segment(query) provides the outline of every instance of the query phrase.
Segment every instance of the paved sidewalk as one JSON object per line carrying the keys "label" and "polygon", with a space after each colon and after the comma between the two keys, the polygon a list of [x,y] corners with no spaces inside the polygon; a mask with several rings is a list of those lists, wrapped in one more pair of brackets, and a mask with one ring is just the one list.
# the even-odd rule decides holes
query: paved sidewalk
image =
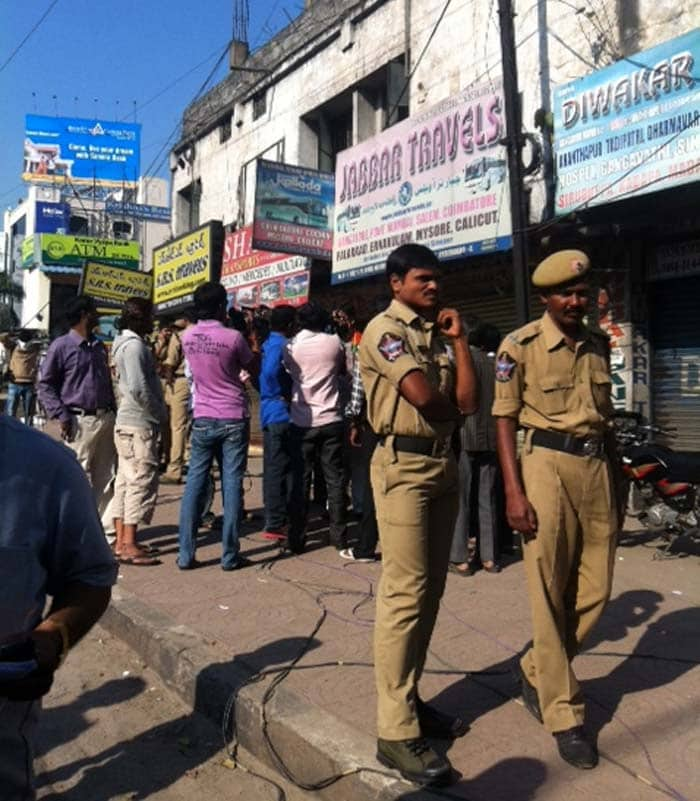
{"label": "paved sidewalk", "polygon": [[[242,548],[256,566],[228,574],[220,570],[217,532],[202,532],[197,557],[205,566],[187,573],[176,570],[177,518],[183,487],[162,487],[154,525],[144,532],[144,539],[161,548],[163,564],[156,567],[123,566],[105,626],[129,642],[184,698],[221,722],[229,694],[260,670],[276,670],[305,652],[265,703],[264,696],[278,672],[242,689],[235,707],[239,736],[245,747],[267,762],[275,762],[262,734],[264,705],[270,742],[295,777],[310,784],[332,774],[363,766],[376,772],[356,772],[333,785],[324,795],[335,800],[438,798],[397,779],[374,761],[375,694],[372,670],[373,593],[381,565],[346,563],[325,542],[325,530],[311,535],[309,551],[300,557],[279,558],[278,546],[262,539],[255,523],[246,525]],[[582,773],[559,760],[552,737],[537,725],[520,703],[512,670],[515,655],[529,639],[530,625],[522,565],[514,557],[499,576],[481,572],[471,578],[450,575],[422,686],[423,697],[469,720],[471,731],[448,747],[449,756],[461,777],[446,796],[474,801],[576,801],[658,801],[665,797],[685,801],[700,799],[698,704],[700,699],[700,560],[697,556],[657,562],[639,534],[618,550],[613,598],[593,641],[575,663],[589,701],[590,725],[598,733],[602,759],[599,769]],[[260,508],[260,480],[254,478],[245,496],[248,510]],[[250,473],[261,473],[260,458],[250,459]]]}

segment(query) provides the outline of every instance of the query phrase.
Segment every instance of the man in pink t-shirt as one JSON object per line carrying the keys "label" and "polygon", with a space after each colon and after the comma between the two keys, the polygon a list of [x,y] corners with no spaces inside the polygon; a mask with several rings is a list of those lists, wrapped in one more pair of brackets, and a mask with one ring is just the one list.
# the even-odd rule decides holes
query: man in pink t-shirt
{"label": "man in pink t-shirt", "polygon": [[249,434],[247,398],[240,376],[242,368],[256,376],[259,366],[258,354],[253,352],[241,333],[225,327],[227,295],[219,283],[209,282],[200,286],[194,293],[195,310],[199,323],[188,328],[182,338],[182,346],[196,389],[194,404],[190,462],[180,514],[178,567],[183,570],[195,568],[196,536],[206,493],[207,481],[212,462],[215,457],[220,467],[223,502],[222,549],[222,570],[235,570],[249,563],[239,553],[239,512],[241,484],[246,465]]}
{"label": "man in pink t-shirt", "polygon": [[288,548],[295,553],[302,553],[305,545],[305,535],[312,469],[318,457],[327,486],[330,542],[339,550],[347,548],[346,491],[343,458],[344,425],[340,394],[340,379],[346,372],[346,358],[343,344],[337,335],[325,333],[324,329],[330,321],[329,315],[316,303],[307,303],[299,309],[297,317],[301,330],[285,347],[283,363],[292,380],[292,396],[290,410],[290,446],[292,461],[292,503],[289,510]]}

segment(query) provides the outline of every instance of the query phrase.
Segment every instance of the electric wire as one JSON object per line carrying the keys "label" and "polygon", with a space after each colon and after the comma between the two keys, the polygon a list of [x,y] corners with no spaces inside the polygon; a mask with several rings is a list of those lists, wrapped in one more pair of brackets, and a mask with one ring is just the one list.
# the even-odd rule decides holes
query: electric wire
{"label": "electric wire", "polygon": [[[320,610],[316,623],[297,653],[288,664],[277,668],[267,668],[260,671],[236,688],[225,705],[222,726],[224,746],[234,764],[274,786],[284,801],[284,791],[274,782],[244,767],[237,758],[239,745],[235,710],[238,697],[243,689],[268,677],[275,676],[261,699],[262,735],[271,758],[278,771],[293,785],[309,792],[325,789],[345,777],[362,772],[368,772],[396,779],[396,774],[370,767],[356,766],[325,777],[315,782],[306,782],[299,780],[285,762],[271,738],[267,710],[277,688],[292,672],[332,667],[373,667],[370,662],[336,660],[302,665],[298,664],[314,645],[315,638],[331,612],[324,603],[325,597],[345,595],[363,595],[361,591],[343,589],[329,585],[287,578],[272,571],[277,563],[274,559],[264,563],[258,568],[277,580],[292,585],[313,599]],[[655,789],[675,801],[689,801],[684,796],[668,784],[658,772],[648,749],[636,732],[616,714],[596,700],[591,699],[625,729],[637,742],[658,784],[605,754],[601,756],[625,771],[630,777]],[[425,669],[425,674],[442,675],[456,675],[468,678],[498,696],[501,700],[522,703],[519,699],[480,679],[486,676],[515,675],[508,669],[470,671],[457,668],[431,649],[430,654],[445,666],[447,670]],[[581,653],[582,657],[637,658],[694,665],[699,663],[695,660],[642,653],[621,654],[591,651]],[[513,656],[520,652],[485,631],[466,622],[443,604],[442,608],[465,627],[490,640]],[[370,587],[364,595],[373,595],[373,583],[364,576],[353,572],[346,567],[338,568],[306,557],[299,560],[327,569],[342,572],[366,581]],[[433,793],[445,798],[458,798],[453,793],[437,788],[430,788]]]}
{"label": "electric wire", "polygon": [[12,52],[10,55],[0,67],[0,72],[2,72],[12,61],[29,39],[37,30],[58,2],[58,0],[52,0],[48,8],[26,35],[19,44]]}

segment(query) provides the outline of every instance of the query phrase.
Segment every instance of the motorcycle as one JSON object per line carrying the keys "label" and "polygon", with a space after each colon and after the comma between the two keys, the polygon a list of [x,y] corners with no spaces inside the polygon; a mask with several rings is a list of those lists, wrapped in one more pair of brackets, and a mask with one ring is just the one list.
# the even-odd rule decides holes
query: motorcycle
{"label": "motorcycle", "polygon": [[646,529],[659,533],[665,542],[655,550],[654,558],[669,558],[679,555],[672,547],[682,536],[694,545],[700,545],[700,452],[678,452],[653,442],[655,435],[673,439],[675,429],[664,429],[647,423],[639,413],[617,411],[612,422],[623,474],[630,485],[628,515],[636,517]]}

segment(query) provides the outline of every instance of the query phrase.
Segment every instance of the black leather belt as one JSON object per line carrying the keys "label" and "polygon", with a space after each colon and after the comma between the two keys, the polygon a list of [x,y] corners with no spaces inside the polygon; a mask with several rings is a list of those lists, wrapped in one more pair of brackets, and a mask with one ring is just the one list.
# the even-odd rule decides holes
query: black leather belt
{"label": "black leather belt", "polygon": [[[416,454],[439,457],[445,455],[447,449],[443,440],[439,440],[422,437],[398,436],[393,436],[393,446],[396,451],[406,452]],[[385,444],[386,437],[382,437],[378,440],[381,445]]]}
{"label": "black leather belt", "polygon": [[558,432],[537,429],[533,431],[531,442],[533,446],[542,447],[580,456],[591,456],[603,459],[605,453],[603,440],[598,437],[578,437]]}
{"label": "black leather belt", "polygon": [[96,416],[99,414],[108,412],[111,409],[105,408],[89,409],[85,409],[77,407],[67,407],[69,411],[73,414],[77,416]]}

